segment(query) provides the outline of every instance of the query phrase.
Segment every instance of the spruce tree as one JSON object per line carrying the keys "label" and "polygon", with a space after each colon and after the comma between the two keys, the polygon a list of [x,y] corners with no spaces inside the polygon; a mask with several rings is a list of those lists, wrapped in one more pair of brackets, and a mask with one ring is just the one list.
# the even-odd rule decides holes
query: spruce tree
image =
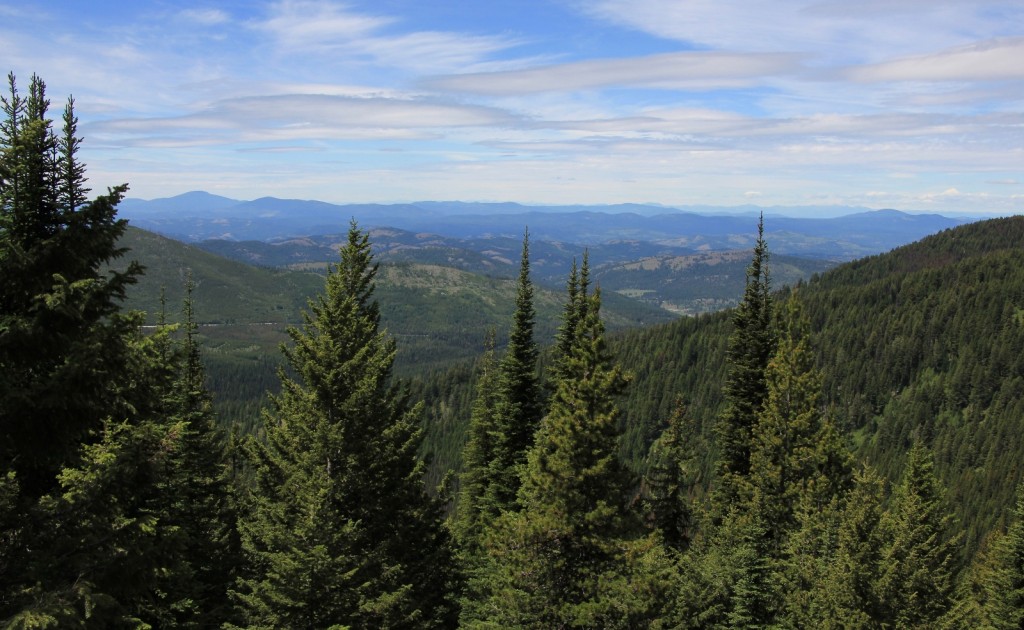
{"label": "spruce tree", "polygon": [[692,532],[694,517],[689,490],[692,480],[692,464],[687,450],[685,426],[688,421],[683,401],[677,401],[676,407],[669,420],[668,425],[650,448],[648,471],[644,476],[643,490],[645,508],[652,525],[660,532],[664,542],[671,549],[681,552],[688,547]]}
{"label": "spruce tree", "polygon": [[175,583],[166,588],[169,609],[173,611],[175,624],[182,627],[197,626],[219,626],[232,618],[233,610],[228,597],[228,589],[233,585],[241,559],[236,523],[237,517],[226,436],[217,424],[213,413],[211,397],[205,386],[205,372],[200,354],[192,293],[194,286],[190,273],[186,280],[186,295],[183,307],[184,333],[176,354],[174,381],[167,403],[166,421],[172,425],[180,446],[170,459],[163,494],[166,504],[163,518],[180,529],[184,542],[180,551],[182,568],[177,574]]}
{"label": "spruce tree", "polygon": [[499,365],[498,378],[498,394],[494,403],[494,440],[487,473],[487,486],[482,503],[486,511],[485,520],[491,520],[503,511],[514,508],[519,485],[519,478],[527,450],[532,444],[543,412],[540,389],[536,373],[538,352],[534,338],[535,311],[533,303],[533,287],[530,277],[528,232],[523,241],[515,307],[506,351]]}
{"label": "spruce tree", "polygon": [[14,586],[7,621],[14,627],[177,627],[179,619],[175,606],[184,601],[182,585],[192,576],[186,552],[189,542],[171,504],[175,493],[169,484],[176,459],[182,455],[181,424],[172,419],[167,403],[173,384],[173,364],[169,362],[169,329],[165,327],[148,337],[137,336],[134,341],[136,352],[130,365],[133,414],[122,413],[104,423],[95,440],[80,447],[75,462],[65,465],[57,476],[58,489],[41,497],[28,511],[27,517],[33,528],[21,540],[28,552]]}
{"label": "spruce tree", "polygon": [[981,607],[984,621],[991,627],[999,630],[1024,628],[1024,486],[1018,487],[1017,498],[1012,520],[1005,534],[997,539],[991,552],[991,568],[986,583],[986,597]]}
{"label": "spruce tree", "polygon": [[148,340],[140,336],[141,314],[120,312],[120,300],[142,269],[134,262],[117,272],[110,267],[125,251],[116,245],[127,224],[115,216],[126,185],[86,202],[84,166],[78,160],[77,120],[71,98],[64,112],[62,134],[53,132],[45,83],[34,75],[26,97],[20,94],[12,74],[7,95],[0,98],[0,272],[0,372],[0,474],[3,478],[0,524],[0,620],[6,626],[98,627],[131,624],[161,625],[167,619],[163,588],[180,568],[181,531],[167,519],[162,493],[169,463],[181,444],[165,414],[172,370],[163,351],[163,331]]}
{"label": "spruce tree", "polygon": [[732,318],[733,326],[727,353],[727,375],[724,387],[725,409],[718,425],[718,484],[714,494],[715,512],[719,517],[743,499],[743,488],[750,470],[750,458],[753,430],[768,391],[765,373],[768,363],[775,350],[776,340],[772,325],[773,316],[767,245],[764,239],[763,215],[758,225],[758,234],[751,263],[746,272],[746,285],[744,295]]}
{"label": "spruce tree", "polygon": [[910,451],[902,479],[880,524],[885,541],[881,562],[881,572],[876,588],[884,620],[898,627],[923,627],[936,624],[951,606],[954,541],[949,538],[951,516],[944,501],[944,490],[935,474],[932,456],[920,442],[916,441]]}
{"label": "spruce tree", "polygon": [[587,298],[577,323],[575,337],[551,401],[551,407],[530,450],[519,496],[521,511],[505,513],[484,542],[492,559],[488,598],[480,608],[484,617],[467,621],[468,626],[506,625],[535,628],[566,627],[633,627],[650,621],[659,598],[652,596],[666,585],[654,578],[664,561],[651,537],[644,537],[637,515],[629,508],[631,479],[617,458],[619,430],[616,400],[629,381],[607,351],[600,315],[600,292]]}
{"label": "spruce tree", "polygon": [[997,530],[989,536],[988,543],[976,557],[958,590],[955,605],[943,619],[942,627],[951,629],[968,627],[989,630],[1015,630],[1024,627],[1024,487],[1018,487],[1017,499],[1011,522],[1005,531]]}
{"label": "spruce tree", "polygon": [[789,533],[796,529],[801,511],[813,513],[824,509],[850,486],[850,457],[844,448],[833,425],[826,416],[822,398],[822,376],[815,366],[809,338],[809,325],[794,292],[786,303],[785,314],[781,319],[778,347],[765,369],[766,395],[751,436],[750,470],[748,480],[751,508],[759,512],[776,555],[780,553]]}
{"label": "spruce tree", "polygon": [[372,297],[376,270],[367,236],[352,222],[339,264],[328,271],[325,293],[310,302],[302,327],[289,330],[293,345],[284,351],[297,379],[282,374],[282,391],[265,417],[265,437],[251,446],[255,480],[251,511],[242,518],[240,528],[248,574],[236,594],[249,627],[283,627],[423,628],[452,626],[457,614],[453,602],[453,561],[438,502],[427,497],[422,486],[423,463],[416,457],[422,434],[417,422],[418,412],[390,379],[395,352],[395,342],[379,329],[379,307]]}
{"label": "spruce tree", "polygon": [[85,204],[84,169],[75,156],[79,145],[72,100],[68,101],[60,140],[52,130],[44,81],[33,75],[27,98],[19,93],[13,74],[9,76],[9,94],[0,98],[4,117],[0,124],[0,272],[0,370],[6,375],[0,382],[0,470],[16,472],[21,496],[31,502],[57,486],[56,475],[64,465],[75,460],[81,442],[95,438],[105,418],[125,411],[123,392],[114,383],[128,381],[126,369],[138,319],[119,312],[119,302],[142,268],[133,262],[123,271],[110,271],[108,265],[125,253],[116,243],[126,228],[126,221],[116,219],[116,207],[127,187],[122,185]]}
{"label": "spruce tree", "polygon": [[467,553],[478,548],[481,535],[493,516],[494,508],[485,504],[489,467],[493,454],[496,428],[494,415],[498,391],[497,385],[498,375],[494,358],[494,330],[490,329],[487,335],[485,353],[481,361],[472,413],[469,424],[467,441],[462,453],[462,471],[459,476],[459,491],[454,516],[451,522],[451,529],[462,551]]}

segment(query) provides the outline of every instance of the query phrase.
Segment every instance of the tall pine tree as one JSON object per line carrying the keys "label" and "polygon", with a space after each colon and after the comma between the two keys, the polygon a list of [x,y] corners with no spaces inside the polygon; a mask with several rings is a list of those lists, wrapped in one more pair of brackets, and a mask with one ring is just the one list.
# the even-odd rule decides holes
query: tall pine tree
{"label": "tall pine tree", "polygon": [[770,546],[779,554],[789,533],[796,529],[801,511],[814,513],[821,510],[840,497],[850,485],[850,457],[831,422],[827,417],[822,399],[822,376],[815,366],[809,338],[809,325],[794,292],[785,304],[785,314],[780,318],[778,347],[765,369],[766,395],[751,436],[750,470],[748,479],[751,508],[758,512],[771,540]]}
{"label": "tall pine tree", "polygon": [[0,135],[0,276],[0,370],[4,375],[0,387],[0,470],[16,472],[21,496],[31,502],[55,487],[58,470],[75,459],[80,443],[94,438],[107,416],[125,411],[124,391],[112,384],[129,380],[125,369],[130,361],[138,318],[118,311],[126,289],[142,271],[139,265],[131,262],[124,271],[110,271],[108,265],[126,252],[116,245],[127,224],[116,218],[116,207],[127,187],[122,185],[85,204],[84,169],[76,155],[80,142],[71,99],[68,103],[60,138],[52,130],[44,81],[33,75],[27,97],[20,94],[12,73],[7,96],[0,97],[3,110]]}
{"label": "tall pine tree", "polygon": [[311,301],[302,327],[289,330],[293,346],[284,350],[298,380],[282,375],[282,391],[265,417],[265,439],[252,445],[255,484],[251,512],[242,518],[240,530],[249,572],[237,594],[248,626],[277,627],[427,628],[452,626],[457,613],[453,601],[453,561],[438,502],[426,496],[422,483],[423,465],[416,455],[421,439],[417,408],[410,409],[406,395],[390,382],[395,342],[379,329],[379,307],[372,297],[376,270],[367,236],[352,223],[339,265],[329,270],[324,294]]}
{"label": "tall pine tree", "polygon": [[522,511],[505,513],[485,542],[492,559],[489,591],[476,619],[464,620],[469,627],[495,625],[536,628],[567,627],[633,627],[651,621],[658,598],[652,595],[668,585],[656,579],[663,560],[653,538],[644,536],[637,515],[629,508],[632,480],[618,459],[618,410],[615,401],[629,382],[606,349],[598,292],[586,299],[575,327],[575,336],[553,395],[550,409],[529,452],[519,497]]}
{"label": "tall pine tree", "polygon": [[487,486],[481,503],[487,514],[485,518],[491,520],[503,511],[514,508],[519,485],[520,473],[525,461],[526,452],[532,444],[543,412],[540,389],[536,373],[538,352],[534,338],[535,311],[533,303],[533,287],[530,277],[528,232],[523,241],[515,307],[507,349],[499,365],[498,380],[498,393],[494,405],[494,433],[493,450],[488,461]]}
{"label": "tall pine tree", "polygon": [[953,557],[955,540],[949,538],[951,516],[945,503],[943,487],[935,474],[932,454],[917,440],[910,451],[902,479],[880,524],[884,540],[880,575],[876,587],[883,618],[897,627],[926,627],[936,624],[951,606],[953,590]]}
{"label": "tall pine tree", "polygon": [[772,325],[773,316],[767,245],[764,239],[763,215],[758,225],[758,234],[751,263],[747,270],[744,296],[733,315],[733,331],[730,337],[727,356],[727,374],[724,388],[725,410],[718,424],[719,476],[714,496],[714,510],[719,519],[742,500],[746,478],[750,471],[750,459],[753,429],[768,391],[765,370],[775,350],[776,340]]}
{"label": "tall pine tree", "polygon": [[141,315],[121,312],[119,302],[142,269],[133,262],[123,271],[111,271],[111,264],[125,252],[116,245],[127,224],[116,218],[116,207],[127,186],[118,187],[91,201],[86,201],[84,166],[76,159],[80,143],[72,99],[64,110],[62,134],[52,131],[44,81],[33,76],[27,96],[21,95],[11,74],[0,126],[0,316],[0,473],[3,477],[0,524],[0,619],[5,626],[68,627],[162,624],[170,619],[163,589],[180,568],[181,531],[168,517],[163,491],[170,461],[181,446],[175,423],[167,421],[167,395],[172,386],[173,367],[163,350],[164,331],[149,339],[140,337]]}

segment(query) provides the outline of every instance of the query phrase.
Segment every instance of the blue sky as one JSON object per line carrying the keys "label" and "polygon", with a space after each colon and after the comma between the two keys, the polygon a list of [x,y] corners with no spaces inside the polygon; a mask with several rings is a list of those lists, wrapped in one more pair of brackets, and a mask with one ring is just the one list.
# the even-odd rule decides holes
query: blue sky
{"label": "blue sky", "polygon": [[46,80],[56,116],[67,94],[74,94],[93,189],[128,181],[132,196],[150,199],[199,189],[240,199],[269,196],[325,200],[338,203],[443,200],[578,203],[652,202],[666,204],[793,206],[848,205],[948,213],[1024,213],[1024,3],[1019,0],[578,0],[189,2],[145,0],[0,2],[0,59],[24,87],[34,71]]}

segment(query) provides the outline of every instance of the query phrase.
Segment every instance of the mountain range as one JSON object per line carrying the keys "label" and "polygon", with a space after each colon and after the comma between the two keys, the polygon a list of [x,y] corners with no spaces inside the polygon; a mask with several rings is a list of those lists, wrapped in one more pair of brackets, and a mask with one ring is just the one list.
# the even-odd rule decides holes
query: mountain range
{"label": "mountain range", "polygon": [[[526,206],[510,203],[421,202],[408,204],[332,204],[318,201],[264,198],[243,202],[203,192],[193,192],[169,198],[152,200],[125,199],[119,213],[137,226],[188,242],[216,239],[235,241],[267,241],[289,237],[343,233],[352,219],[365,228],[390,228],[463,239],[519,238],[527,227],[534,239],[587,246],[623,241],[639,241],[694,251],[746,249],[752,246],[759,209],[751,206],[749,214],[709,214],[654,205],[628,204],[601,206]],[[869,211],[851,207],[848,214],[826,218],[794,218],[769,214],[765,230],[774,253],[844,261],[889,250],[947,228],[962,224],[967,220],[931,214],[910,214],[894,210]]]}

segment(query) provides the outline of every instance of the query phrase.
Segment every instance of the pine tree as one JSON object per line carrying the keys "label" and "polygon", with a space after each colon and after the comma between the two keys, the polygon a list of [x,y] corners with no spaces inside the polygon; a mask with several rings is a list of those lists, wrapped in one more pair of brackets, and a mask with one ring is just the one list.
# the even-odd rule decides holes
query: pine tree
{"label": "pine tree", "polygon": [[451,525],[455,537],[464,553],[478,548],[482,533],[494,515],[494,508],[484,504],[488,480],[488,468],[493,455],[496,428],[494,415],[498,392],[497,387],[498,374],[494,358],[494,329],[487,331],[486,350],[481,362],[472,411],[468,429],[468,438],[462,454],[462,471],[459,476],[459,492],[455,512]]}
{"label": "pine tree", "polygon": [[173,384],[167,352],[169,329],[164,327],[149,337],[136,336],[130,372],[135,414],[106,422],[93,442],[81,445],[75,464],[67,464],[57,476],[58,489],[40,498],[26,513],[33,528],[21,542],[30,551],[23,556],[22,571],[14,585],[7,621],[13,627],[62,627],[176,626],[174,609],[178,586],[191,574],[184,553],[189,541],[168,505],[168,478],[182,447],[179,423],[170,420],[165,404]]}
{"label": "pine tree", "polygon": [[1018,488],[1016,505],[1010,525],[1005,531],[997,530],[989,538],[988,543],[978,555],[966,575],[958,591],[955,605],[944,618],[942,627],[951,629],[968,627],[989,630],[1014,630],[1024,627],[1024,486]]}
{"label": "pine tree", "polygon": [[982,606],[984,620],[991,627],[998,630],[1024,628],[1024,486],[1018,488],[1017,499],[1012,521],[1004,535],[998,538],[992,549],[991,556],[992,569],[986,582],[986,597]]}
{"label": "pine tree", "polygon": [[182,566],[166,589],[167,608],[174,612],[174,625],[182,627],[219,626],[232,618],[233,611],[228,598],[229,587],[233,585],[241,559],[236,523],[237,518],[226,437],[216,423],[209,394],[205,385],[205,373],[200,354],[192,295],[194,286],[190,273],[186,280],[186,295],[183,307],[184,335],[176,354],[173,386],[168,398],[167,422],[172,425],[179,447],[170,460],[163,492],[166,505],[163,509],[163,518],[180,529],[184,542],[180,551]]}
{"label": "pine tree", "polygon": [[648,470],[644,477],[644,503],[652,525],[660,532],[665,544],[675,551],[683,551],[689,546],[694,517],[689,491],[692,480],[690,470],[692,465],[687,450],[685,426],[688,421],[684,405],[680,399],[669,420],[668,425],[651,447]]}
{"label": "pine tree", "polygon": [[726,513],[741,500],[746,477],[749,473],[753,429],[768,391],[765,373],[768,363],[775,350],[776,341],[772,325],[772,305],[770,277],[767,265],[768,253],[764,235],[763,215],[758,225],[758,234],[751,263],[746,272],[746,286],[743,298],[733,315],[733,331],[730,337],[727,356],[727,376],[724,388],[725,410],[718,426],[719,478],[714,497],[715,511],[719,516]]}
{"label": "pine tree", "polygon": [[551,401],[551,407],[530,450],[519,496],[521,511],[504,513],[485,543],[493,561],[488,599],[481,608],[485,618],[468,621],[467,626],[494,624],[536,628],[563,627],[635,627],[651,620],[657,597],[645,598],[664,586],[653,579],[664,565],[652,537],[643,537],[637,516],[629,507],[631,479],[617,458],[619,430],[616,397],[622,393],[629,380],[609,355],[600,318],[600,292],[587,298],[576,327],[576,335]]}
{"label": "pine tree", "polygon": [[536,374],[538,351],[533,336],[535,317],[533,302],[533,288],[530,276],[528,233],[524,235],[515,307],[507,349],[499,365],[498,382],[498,394],[494,403],[494,437],[487,475],[487,486],[482,504],[486,506],[485,520],[491,520],[503,511],[514,508],[519,485],[519,477],[527,451],[532,444],[543,412],[540,389]]}
{"label": "pine tree", "polygon": [[589,251],[584,251],[582,265],[578,268],[574,257],[566,288],[566,300],[563,308],[562,321],[557,333],[554,354],[554,360],[552,368],[552,377],[555,382],[563,377],[567,368],[566,363],[576,341],[577,328],[585,310],[589,289]]}
{"label": "pine tree", "polygon": [[452,557],[438,502],[427,497],[422,486],[423,463],[416,456],[421,437],[416,408],[410,409],[405,394],[389,382],[396,344],[379,327],[379,309],[372,297],[377,266],[373,263],[368,238],[353,222],[338,265],[328,272],[325,293],[311,302],[302,327],[289,330],[293,345],[284,352],[299,380],[282,375],[282,391],[265,417],[265,439],[252,445],[255,484],[251,512],[242,518],[240,529],[249,573],[236,595],[250,627],[442,627],[454,624]]}
{"label": "pine tree", "polygon": [[897,627],[924,627],[935,624],[951,606],[952,586],[952,565],[955,540],[948,539],[951,518],[943,500],[943,489],[934,472],[934,464],[930,453],[918,440],[911,449],[902,480],[880,525],[885,539],[881,563],[882,569],[876,588],[885,620]]}
{"label": "pine tree", "polygon": [[19,93],[13,75],[9,75],[9,94],[1,98],[4,118],[0,123],[0,307],[0,428],[0,474],[4,479],[0,539],[0,620],[6,625],[75,627],[159,623],[162,613],[159,593],[165,577],[177,570],[178,530],[163,517],[161,490],[169,461],[180,445],[172,425],[163,415],[170,370],[159,350],[162,337],[141,338],[141,314],[121,313],[119,302],[142,269],[133,262],[120,272],[109,268],[125,251],[116,245],[127,224],[116,218],[116,207],[127,187],[122,185],[87,203],[84,171],[76,156],[80,144],[72,99],[66,107],[61,137],[52,132],[44,81],[33,76],[27,97]]}
{"label": "pine tree", "polygon": [[767,393],[752,434],[749,479],[750,507],[759,513],[776,555],[780,553],[789,533],[797,528],[800,512],[814,513],[826,508],[850,486],[850,457],[839,440],[837,431],[825,415],[822,399],[822,376],[816,368],[809,344],[809,324],[794,293],[786,303],[786,314],[781,320],[779,346],[765,369]]}
{"label": "pine tree", "polygon": [[0,285],[0,367],[5,376],[0,383],[0,423],[4,433],[0,443],[0,469],[16,472],[21,495],[31,502],[55,487],[58,470],[75,458],[81,442],[100,429],[105,418],[126,411],[122,392],[111,384],[124,379],[138,318],[119,312],[119,302],[142,269],[133,262],[123,271],[108,271],[108,265],[125,253],[116,245],[127,223],[116,219],[116,207],[127,187],[122,185],[85,204],[84,169],[75,156],[79,145],[72,101],[68,101],[62,138],[58,140],[47,117],[48,102],[43,81],[33,76],[27,98],[19,94],[13,74],[9,76],[9,94],[1,99],[4,118],[0,125],[0,267],[4,280]]}

